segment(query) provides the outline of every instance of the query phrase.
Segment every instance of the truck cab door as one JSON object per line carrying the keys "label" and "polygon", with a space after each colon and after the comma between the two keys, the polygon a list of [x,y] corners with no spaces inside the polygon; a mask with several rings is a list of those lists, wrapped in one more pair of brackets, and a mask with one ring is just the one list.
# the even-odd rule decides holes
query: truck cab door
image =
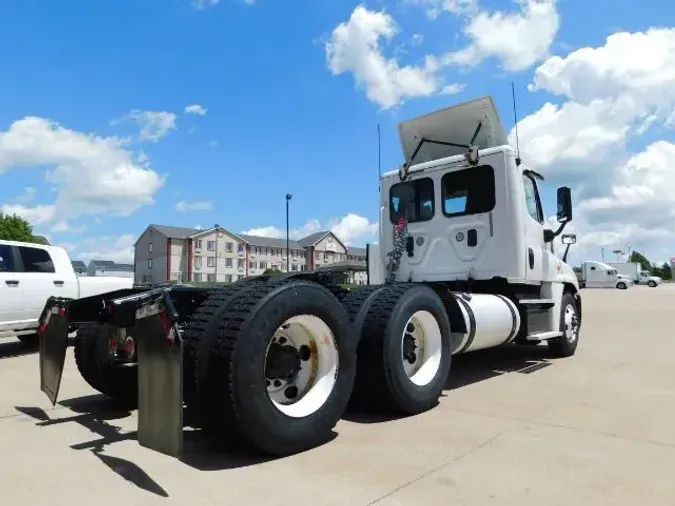
{"label": "truck cab door", "polygon": [[35,247],[21,246],[17,247],[20,263],[22,268],[21,277],[21,283],[23,287],[23,302],[25,314],[24,319],[36,321],[38,320],[47,300],[51,296],[66,296],[63,291],[66,280],[56,275],[54,262],[48,250],[37,245]]}
{"label": "truck cab door", "polygon": [[523,174],[523,182],[525,197],[525,204],[527,211],[525,222],[526,256],[523,260],[526,264],[526,281],[534,283],[541,282],[550,277],[549,272],[551,265],[555,265],[554,259],[548,257],[552,255],[547,247],[544,240],[544,226],[545,220],[539,194],[536,183],[533,177],[527,174]]}
{"label": "truck cab door", "polygon": [[19,274],[17,271],[16,250],[13,246],[7,245],[0,245],[0,331],[5,327],[9,328],[14,323],[22,320],[24,305],[23,288]]}

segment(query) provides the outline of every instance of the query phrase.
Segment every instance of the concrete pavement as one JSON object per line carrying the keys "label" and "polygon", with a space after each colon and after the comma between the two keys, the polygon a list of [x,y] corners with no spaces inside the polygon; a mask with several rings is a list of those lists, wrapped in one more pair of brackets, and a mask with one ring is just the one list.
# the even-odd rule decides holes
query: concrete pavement
{"label": "concrete pavement", "polygon": [[581,341],[575,358],[548,361],[545,347],[490,350],[455,358],[449,388],[437,409],[416,417],[387,421],[351,414],[338,425],[336,439],[320,448],[286,459],[261,461],[251,456],[223,448],[195,433],[186,435],[186,455],[182,462],[141,448],[135,440],[136,414],[117,411],[80,378],[69,352],[59,404],[52,410],[38,386],[38,356],[24,353],[20,344],[9,340],[0,342],[0,489],[7,504],[89,506],[170,504],[216,505],[234,504],[314,506],[487,505],[673,505],[675,501],[675,339],[670,312],[675,304],[675,285],[663,285],[654,289],[639,286],[626,290],[583,290],[584,316]]}

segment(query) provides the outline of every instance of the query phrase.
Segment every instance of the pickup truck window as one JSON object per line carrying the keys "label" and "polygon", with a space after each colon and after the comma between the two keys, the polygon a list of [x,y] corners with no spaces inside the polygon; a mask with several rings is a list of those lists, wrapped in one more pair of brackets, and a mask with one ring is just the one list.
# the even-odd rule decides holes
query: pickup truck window
{"label": "pickup truck window", "polygon": [[0,245],[0,272],[14,272],[15,269],[12,248],[7,245]]}
{"label": "pickup truck window", "polygon": [[55,268],[53,262],[48,252],[44,249],[20,246],[18,249],[24,267],[23,272],[39,273],[55,273]]}

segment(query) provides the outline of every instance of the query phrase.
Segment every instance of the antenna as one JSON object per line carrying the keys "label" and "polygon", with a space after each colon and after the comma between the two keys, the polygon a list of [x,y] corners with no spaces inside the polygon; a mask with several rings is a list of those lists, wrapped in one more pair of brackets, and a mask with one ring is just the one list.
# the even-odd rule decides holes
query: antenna
{"label": "antenna", "polygon": [[381,178],[381,141],[380,126],[378,123],[377,127],[378,143],[378,191],[380,190]]}
{"label": "antenna", "polygon": [[512,95],[513,108],[514,116],[515,131],[516,139],[516,149],[517,151],[515,163],[516,163],[516,166],[520,166],[521,162],[519,147],[518,121],[517,111],[516,106],[515,89],[513,81],[512,83],[511,81]]}

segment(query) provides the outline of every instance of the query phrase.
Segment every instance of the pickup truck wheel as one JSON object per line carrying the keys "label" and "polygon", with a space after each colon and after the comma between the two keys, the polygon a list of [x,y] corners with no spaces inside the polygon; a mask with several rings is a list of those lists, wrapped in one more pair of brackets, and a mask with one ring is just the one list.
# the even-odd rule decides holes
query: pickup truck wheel
{"label": "pickup truck wheel", "polygon": [[105,325],[97,324],[83,324],[78,328],[75,338],[74,354],[77,367],[81,375],[90,386],[101,393],[131,408],[136,408],[138,401],[138,380],[136,367],[121,367],[113,363],[109,353],[109,341],[115,330]]}
{"label": "pickup truck wheel", "polygon": [[236,441],[249,443],[268,454],[283,456],[294,454],[317,446],[332,438],[332,431],[346,408],[354,382],[356,363],[356,343],[345,310],[337,299],[328,289],[312,281],[289,279],[252,288],[240,293],[236,300],[230,304],[226,314],[220,316],[216,341],[212,351],[207,380],[213,396],[210,404],[212,421],[218,424],[221,434]]}
{"label": "pickup truck wheel", "polygon": [[25,346],[32,349],[37,349],[39,344],[39,337],[37,333],[32,334],[20,335],[16,338]]}
{"label": "pickup truck wheel", "polygon": [[651,287],[656,287],[657,285],[655,281],[651,280],[648,282],[648,286]]}

